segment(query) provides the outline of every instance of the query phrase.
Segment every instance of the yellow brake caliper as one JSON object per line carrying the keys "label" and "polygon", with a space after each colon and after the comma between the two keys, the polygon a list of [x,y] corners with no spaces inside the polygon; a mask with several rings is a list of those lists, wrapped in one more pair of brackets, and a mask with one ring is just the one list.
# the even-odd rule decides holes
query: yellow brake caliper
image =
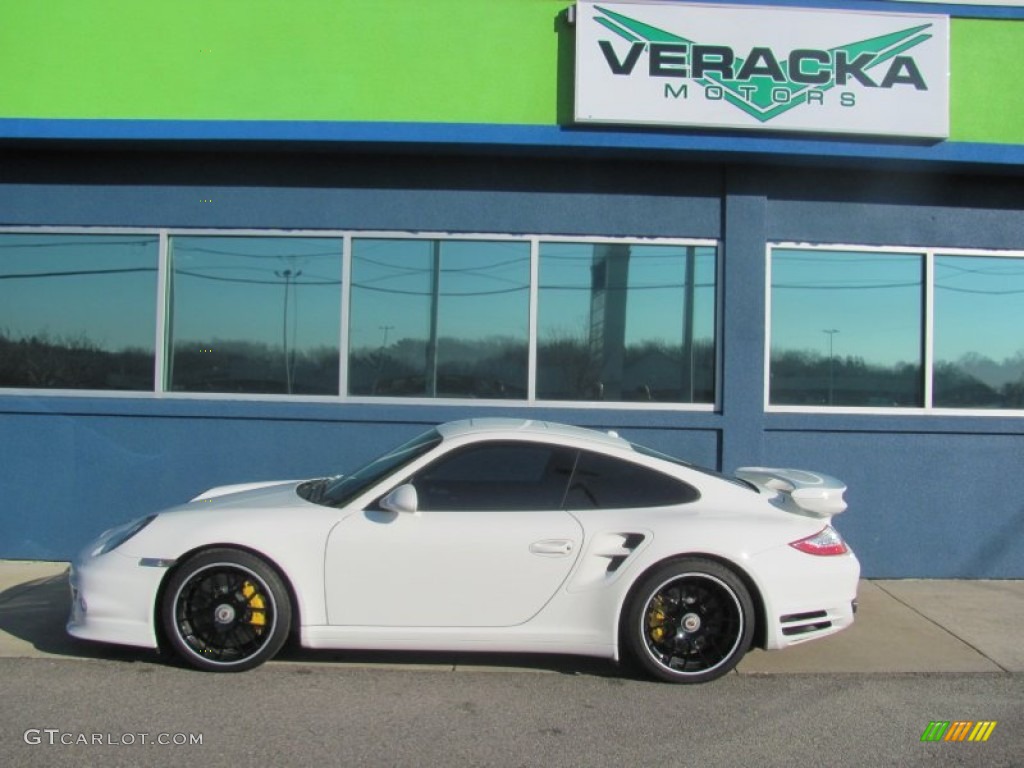
{"label": "yellow brake caliper", "polygon": [[263,597],[251,582],[246,581],[243,586],[242,593],[247,600],[250,610],[250,614],[249,623],[260,632],[266,623],[265,602]]}
{"label": "yellow brake caliper", "polygon": [[660,643],[663,639],[665,635],[665,624],[667,617],[664,611],[664,602],[662,596],[658,595],[652,602],[647,618],[650,638],[656,643]]}

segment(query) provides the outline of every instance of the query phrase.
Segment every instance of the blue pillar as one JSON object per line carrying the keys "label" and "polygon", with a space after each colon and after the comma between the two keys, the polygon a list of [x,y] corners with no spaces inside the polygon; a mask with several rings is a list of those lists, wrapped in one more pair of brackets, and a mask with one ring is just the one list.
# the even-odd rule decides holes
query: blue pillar
{"label": "blue pillar", "polygon": [[721,389],[722,431],[720,450],[720,468],[729,474],[739,466],[763,464],[764,400],[765,373],[764,366],[766,331],[765,298],[767,201],[761,185],[750,169],[727,169],[723,210],[723,243],[721,336],[722,342]]}

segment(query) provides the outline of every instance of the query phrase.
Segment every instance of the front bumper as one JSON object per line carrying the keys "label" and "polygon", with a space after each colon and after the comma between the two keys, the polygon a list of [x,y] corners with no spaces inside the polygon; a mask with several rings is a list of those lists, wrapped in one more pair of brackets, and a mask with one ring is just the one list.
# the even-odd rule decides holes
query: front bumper
{"label": "front bumper", "polygon": [[156,602],[160,586],[166,571],[166,564],[157,567],[140,565],[139,558],[126,556],[115,551],[97,557],[81,558],[72,564],[69,576],[72,606],[66,629],[70,635],[82,639],[156,649],[158,644],[155,622]]}

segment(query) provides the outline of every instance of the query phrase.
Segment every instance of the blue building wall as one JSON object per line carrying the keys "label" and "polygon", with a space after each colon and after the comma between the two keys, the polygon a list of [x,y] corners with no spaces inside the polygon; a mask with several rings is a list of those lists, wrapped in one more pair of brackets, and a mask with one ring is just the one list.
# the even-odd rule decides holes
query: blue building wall
{"label": "blue building wall", "polygon": [[766,243],[773,240],[868,244],[997,248],[1024,248],[1024,215],[1020,179],[894,172],[680,164],[657,160],[610,160],[513,157],[424,157],[419,155],[28,151],[0,156],[0,225],[306,228],[717,238],[722,241],[719,409],[715,413],[601,408],[554,408],[492,403],[477,405],[316,403],[142,396],[0,395],[0,558],[66,559],[102,528],[189,498],[214,484],[341,473],[431,424],[472,415],[519,415],[615,429],[627,437],[728,472],[745,463],[804,466],[835,474],[848,482],[850,509],[836,522],[860,555],[866,575],[877,577],[1024,577],[1024,499],[1015,480],[1024,463],[1024,418],[765,413],[764,386]]}

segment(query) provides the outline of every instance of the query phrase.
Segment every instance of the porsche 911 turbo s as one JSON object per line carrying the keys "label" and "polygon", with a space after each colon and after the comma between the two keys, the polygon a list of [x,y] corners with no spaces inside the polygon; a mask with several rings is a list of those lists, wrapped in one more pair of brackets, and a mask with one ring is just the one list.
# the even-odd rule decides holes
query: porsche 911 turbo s
{"label": "porsche 911 turbo s", "polygon": [[486,418],[441,424],[347,475],[301,481],[265,482],[212,488],[184,504],[110,529],[85,548],[71,567],[72,607],[67,629],[75,638],[173,651],[196,669],[241,672],[274,657],[291,635],[305,648],[574,654],[615,659],[630,657],[654,678],[683,683],[709,682],[733,669],[752,645],[775,650],[835,633],[853,623],[859,562],[829,521],[846,508],[843,483],[825,475],[801,470],[752,467],[727,478],[607,433],[545,422]]}

